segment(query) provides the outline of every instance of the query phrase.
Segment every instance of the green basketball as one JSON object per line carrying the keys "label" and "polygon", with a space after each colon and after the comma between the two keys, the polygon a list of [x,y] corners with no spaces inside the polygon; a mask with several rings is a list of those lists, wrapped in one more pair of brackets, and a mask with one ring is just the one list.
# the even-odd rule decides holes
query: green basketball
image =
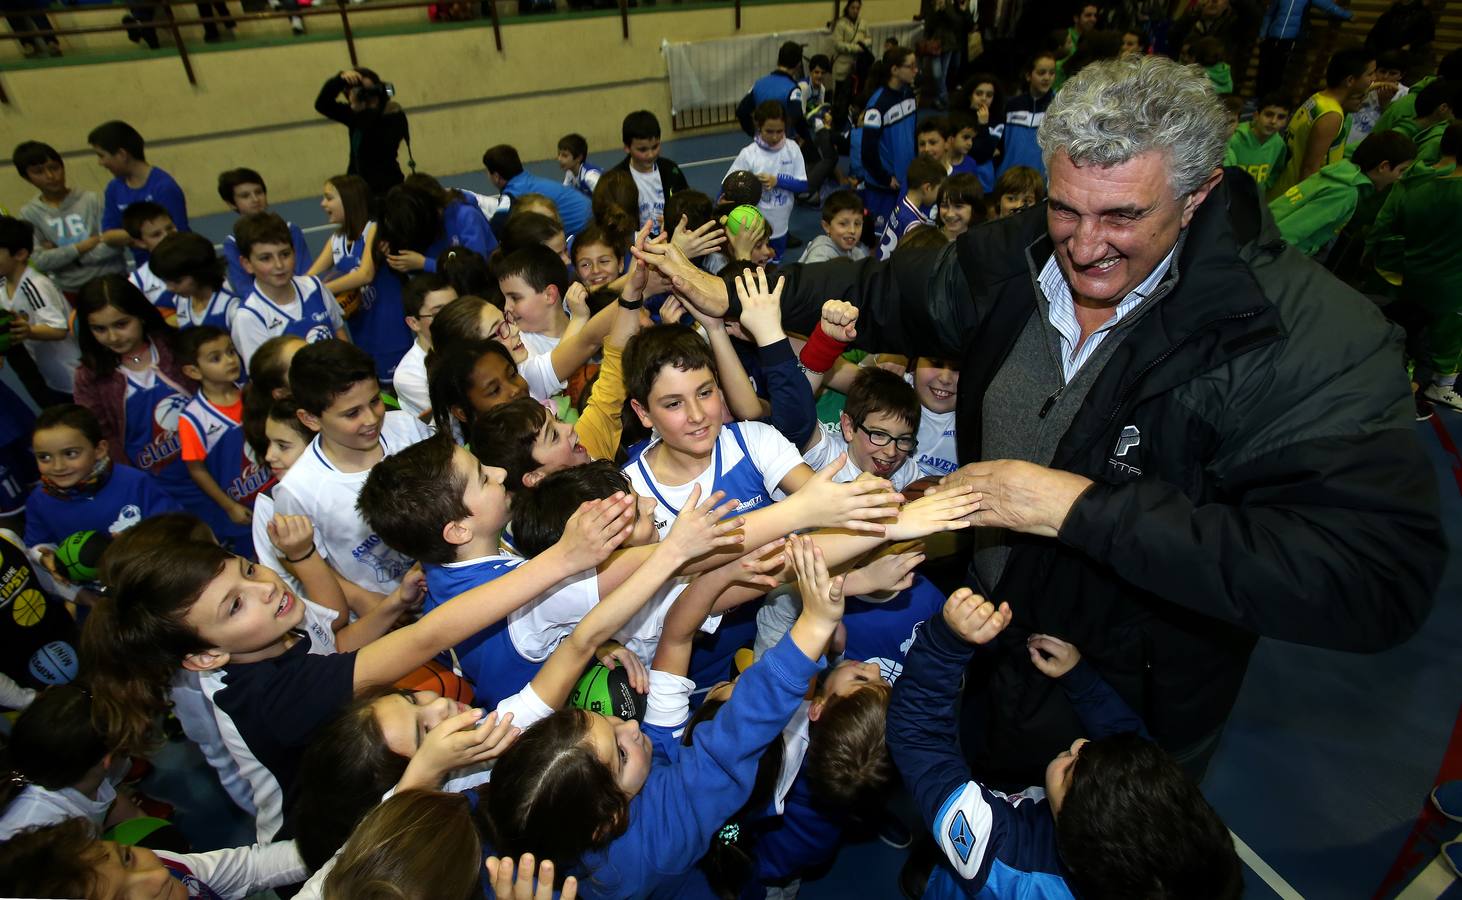
{"label": "green basketball", "polygon": [[731,210],[726,220],[726,230],[733,235],[739,234],[742,229],[759,228],[764,219],[758,208],[750,205],[740,205]]}
{"label": "green basketball", "polygon": [[74,532],[61,542],[55,551],[57,567],[68,580],[76,584],[86,584],[96,580],[102,555],[110,543],[109,535],[91,530]]}
{"label": "green basketball", "polygon": [[646,710],[646,697],[633,689],[622,665],[610,670],[602,664],[596,663],[587,670],[576,685],[569,701],[572,706],[607,716],[612,716],[627,720],[631,719],[642,720]]}

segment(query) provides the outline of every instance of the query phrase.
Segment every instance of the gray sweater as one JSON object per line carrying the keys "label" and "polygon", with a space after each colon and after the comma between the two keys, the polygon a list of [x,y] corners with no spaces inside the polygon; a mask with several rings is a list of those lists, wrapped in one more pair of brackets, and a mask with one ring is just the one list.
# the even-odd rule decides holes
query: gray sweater
{"label": "gray sweater", "polygon": [[90,280],[105,274],[126,274],[126,265],[122,249],[100,244],[85,254],[78,254],[75,245],[89,236],[101,233],[102,202],[98,195],[91,191],[72,190],[58,207],[50,206],[38,194],[20,209],[20,218],[32,225],[35,235],[35,247],[29,261],[35,268],[48,276],[64,291],[77,291]]}

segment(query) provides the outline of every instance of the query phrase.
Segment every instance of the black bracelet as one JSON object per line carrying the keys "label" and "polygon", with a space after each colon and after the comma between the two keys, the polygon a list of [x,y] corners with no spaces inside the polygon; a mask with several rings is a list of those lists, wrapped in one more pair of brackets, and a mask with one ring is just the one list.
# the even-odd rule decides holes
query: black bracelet
{"label": "black bracelet", "polygon": [[316,547],[312,544],[308,553],[305,554],[297,559],[285,557],[285,561],[292,564],[297,564],[306,560],[316,553]]}
{"label": "black bracelet", "polygon": [[643,299],[632,301],[628,301],[621,297],[617,301],[620,307],[627,310],[637,310],[643,307]]}

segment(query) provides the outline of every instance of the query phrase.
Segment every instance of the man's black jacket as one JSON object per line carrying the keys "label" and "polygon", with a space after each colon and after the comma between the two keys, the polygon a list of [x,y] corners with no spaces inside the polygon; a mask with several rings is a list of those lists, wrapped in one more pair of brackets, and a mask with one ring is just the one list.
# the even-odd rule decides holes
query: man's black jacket
{"label": "man's black jacket", "polygon": [[[1152,734],[1170,751],[1192,746],[1223,724],[1232,706],[1257,636],[1364,653],[1394,646],[1416,631],[1431,606],[1446,555],[1433,469],[1416,434],[1398,336],[1371,303],[1283,242],[1250,177],[1232,168],[1195,214],[1175,263],[1174,288],[1131,326],[1060,441],[1051,465],[1095,480],[1073,507],[1057,539],[1017,535],[999,584],[982,586],[1014,610],[1015,620],[994,648],[986,692],[985,747],[971,749],[990,776],[1024,782],[1081,732],[1061,689],[1031,666],[1023,643],[1028,633],[1047,632],[1071,640],[1145,720]],[[843,298],[859,306],[858,343],[870,350],[960,359],[958,438],[961,463],[980,459],[983,395],[1036,306],[1036,275],[1052,251],[1043,209],[977,227],[943,250],[897,253],[889,263],[842,261],[785,268],[784,325],[804,332],[815,326],[825,299]],[[1118,458],[1118,439],[1128,425],[1139,429],[1142,440]]]}

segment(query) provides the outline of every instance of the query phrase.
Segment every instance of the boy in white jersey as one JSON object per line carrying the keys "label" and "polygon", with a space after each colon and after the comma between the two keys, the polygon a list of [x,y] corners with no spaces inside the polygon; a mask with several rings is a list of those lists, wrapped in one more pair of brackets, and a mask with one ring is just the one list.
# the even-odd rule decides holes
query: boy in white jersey
{"label": "boy in white jersey", "polygon": [[563,184],[581,191],[591,197],[602,173],[601,169],[587,162],[588,147],[586,139],[581,134],[571,133],[561,138],[557,145],[557,161],[564,173]]}
{"label": "boy in white jersey", "polygon": [[267,339],[283,334],[294,334],[312,343],[333,338],[348,340],[342,311],[333,295],[316,276],[295,276],[295,252],[288,224],[275,213],[265,212],[245,216],[236,223],[234,233],[242,266],[255,281],[253,290],[238,309],[231,331],[235,345],[242,359],[248,360]]}
{"label": "boy in white jersey", "polygon": [[956,411],[959,376],[958,362],[953,361],[922,357],[916,359],[913,370],[904,377],[914,386],[921,409],[917,437],[917,450],[914,456],[921,477],[942,477],[958,469],[956,438]]}
{"label": "boy in white jersey", "polygon": [[[122,215],[123,227],[131,239],[131,246],[149,253],[169,235],[176,233],[177,229],[168,210],[159,204],[148,201],[143,201],[127,206]],[[143,262],[128,276],[130,281],[142,291],[149,301],[161,311],[172,325],[177,300],[173,292],[168,290],[163,280],[152,272],[148,262]]]}
{"label": "boy in white jersey", "polygon": [[516,326],[531,354],[536,356],[551,353],[563,338],[570,326],[570,317],[564,306],[564,301],[571,282],[567,269],[558,254],[544,245],[532,245],[509,254],[494,268],[505,302],[504,311],[508,320]]}
{"label": "boy in white jersey", "polygon": [[344,341],[326,340],[302,348],[290,363],[290,392],[300,408],[299,419],[318,435],[273,492],[278,514],[307,516],[315,525],[315,548],[343,578],[370,592],[384,596],[396,588],[412,561],[386,546],[356,510],[356,499],[372,468],[382,459],[428,436],[425,426],[407,413],[383,410],[374,362],[367,353]]}
{"label": "boy in white jersey", "polygon": [[920,420],[920,406],[915,390],[896,374],[877,367],[868,367],[858,372],[847,394],[847,400],[837,425],[825,424],[815,430],[804,448],[803,459],[816,470],[830,465],[840,454],[846,454],[846,461],[834,479],[847,482],[865,472],[888,479],[899,492],[922,475],[912,456],[918,446],[916,434]]}
{"label": "boy in white jersey", "polygon": [[393,374],[392,384],[401,409],[421,420],[431,409],[425,360],[432,347],[430,326],[437,312],[451,302],[457,299],[458,294],[446,278],[437,273],[421,273],[409,280],[403,290],[403,306],[406,324],[415,336],[414,342],[398,363]]}
{"label": "boy in white jersey", "polygon": [[79,348],[68,327],[69,308],[59,289],[45,276],[33,270],[28,263],[34,244],[34,232],[29,223],[7,216],[0,216],[0,308],[6,311],[11,341],[24,341],[47,388],[60,398],[42,396],[33,398],[43,407],[59,400],[69,400],[73,387],[73,373],[80,360]]}

